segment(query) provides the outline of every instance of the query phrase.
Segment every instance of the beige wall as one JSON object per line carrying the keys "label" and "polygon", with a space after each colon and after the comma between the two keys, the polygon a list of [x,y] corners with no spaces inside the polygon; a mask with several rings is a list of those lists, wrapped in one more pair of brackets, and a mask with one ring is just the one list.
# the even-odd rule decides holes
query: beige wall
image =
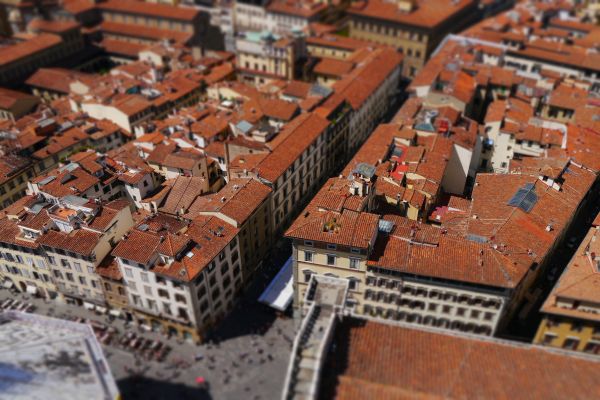
{"label": "beige wall", "polygon": [[[462,286],[458,283],[453,286],[425,279],[416,278],[412,281],[402,277],[368,271],[366,264],[366,253],[353,253],[347,248],[328,249],[325,244],[314,243],[308,247],[305,241],[296,240],[294,244],[294,285],[295,289],[294,308],[301,308],[311,273],[355,280],[349,290],[349,297],[354,303],[354,312],[386,319],[393,319],[451,329],[491,335],[495,330],[502,316],[506,299],[503,294]],[[335,255],[335,265],[327,265],[328,255]],[[306,252],[313,254],[310,261],[306,261]],[[355,259],[355,268],[350,267],[350,259]]]}
{"label": "beige wall", "polygon": [[373,20],[367,20],[355,17],[351,17],[349,25],[349,36],[353,38],[391,46],[402,51],[405,57],[403,61],[403,69],[402,74],[405,76],[414,76],[423,66],[428,56],[429,48],[429,34],[421,30],[413,29],[411,27],[398,25],[391,25],[387,26],[379,21]]}

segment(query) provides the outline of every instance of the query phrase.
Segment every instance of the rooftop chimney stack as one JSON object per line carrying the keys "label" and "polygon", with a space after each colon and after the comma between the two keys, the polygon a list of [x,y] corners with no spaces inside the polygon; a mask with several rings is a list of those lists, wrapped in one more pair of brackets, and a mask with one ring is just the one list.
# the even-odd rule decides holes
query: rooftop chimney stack
{"label": "rooftop chimney stack", "polygon": [[416,0],[397,0],[397,4],[400,11],[408,13],[409,12],[413,11],[416,7]]}

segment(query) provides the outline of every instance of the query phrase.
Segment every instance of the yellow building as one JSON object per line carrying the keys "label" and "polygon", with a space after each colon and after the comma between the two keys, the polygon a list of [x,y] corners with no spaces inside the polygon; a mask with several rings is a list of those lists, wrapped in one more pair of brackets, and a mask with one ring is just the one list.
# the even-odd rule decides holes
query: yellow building
{"label": "yellow building", "polygon": [[236,59],[239,75],[243,81],[257,85],[267,83],[275,79],[292,80],[295,78],[295,74],[296,62],[302,53],[300,48],[303,44],[301,38],[286,38],[267,32],[246,32],[236,40]]}
{"label": "yellow building", "polygon": [[349,18],[349,33],[351,38],[369,41],[394,47],[405,55],[403,70],[403,76],[414,77],[437,46],[448,33],[458,31],[469,23],[477,11],[477,2],[472,0],[449,1],[445,0],[398,0],[394,1],[376,0],[369,0],[352,5],[348,10]]}
{"label": "yellow building", "polygon": [[[355,171],[352,179],[330,179],[285,235],[293,240],[294,280],[294,313],[299,316],[312,275],[348,279],[348,291],[346,306],[356,314],[480,334],[491,335],[496,331],[514,285],[513,281],[493,282],[493,277],[501,267],[501,262],[491,262],[483,268],[479,264],[478,277],[470,274],[478,264],[478,257],[486,256],[491,249],[479,244],[458,238],[444,237],[439,228],[417,223],[406,218],[390,215],[384,217],[365,211],[373,208],[373,190],[367,175]],[[452,254],[463,254],[460,264]],[[453,271],[447,271],[442,265],[453,265]],[[433,264],[440,267],[425,268],[424,264]]]}
{"label": "yellow building", "polygon": [[600,228],[596,222],[600,222],[597,217],[594,226],[587,234],[547,299],[541,309],[544,316],[534,339],[534,343],[594,354],[600,354],[600,279]]}
{"label": "yellow building", "polygon": [[111,0],[97,4],[103,19],[99,29],[103,32],[104,37],[120,41],[144,44],[150,44],[166,40],[170,40],[190,45],[200,45],[204,47],[213,48],[219,47],[219,33],[215,34],[214,29],[209,26],[209,15],[197,9],[177,6],[161,2],[144,2],[129,0]]}
{"label": "yellow building", "polygon": [[25,195],[25,191],[27,187],[27,181],[35,175],[32,161],[25,158],[14,155],[5,155],[0,158],[0,206],[6,207]]}
{"label": "yellow building", "polygon": [[340,60],[344,60],[351,56],[356,51],[372,45],[372,43],[339,35],[331,34],[321,34],[323,35],[308,36],[306,40],[307,51],[310,56],[318,58],[331,58]]}

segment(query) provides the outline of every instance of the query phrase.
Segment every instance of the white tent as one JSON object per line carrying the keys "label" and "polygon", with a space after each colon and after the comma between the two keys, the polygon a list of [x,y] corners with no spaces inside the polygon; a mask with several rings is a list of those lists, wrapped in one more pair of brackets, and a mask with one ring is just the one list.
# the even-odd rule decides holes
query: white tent
{"label": "white tent", "polygon": [[258,301],[280,311],[285,311],[292,301],[293,295],[293,262],[291,256],[283,266],[259,298]]}

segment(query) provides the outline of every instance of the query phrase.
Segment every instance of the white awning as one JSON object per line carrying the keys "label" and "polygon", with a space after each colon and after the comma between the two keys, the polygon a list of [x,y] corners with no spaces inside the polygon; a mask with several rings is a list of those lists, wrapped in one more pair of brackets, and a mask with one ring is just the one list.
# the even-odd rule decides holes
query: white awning
{"label": "white awning", "polygon": [[293,259],[290,257],[283,266],[259,298],[258,301],[280,311],[285,311],[292,301],[293,295]]}
{"label": "white awning", "polygon": [[109,312],[109,314],[114,316],[117,317],[121,316],[121,312],[120,310],[112,309]]}
{"label": "white awning", "polygon": [[29,285],[27,285],[26,288],[26,292],[30,294],[34,295],[36,294],[38,290],[37,287]]}
{"label": "white awning", "polygon": [[93,310],[95,307],[96,306],[92,304],[87,302],[83,302],[83,306],[87,309],[89,310]]}
{"label": "white awning", "polygon": [[11,280],[6,279],[8,280],[5,280],[3,284],[4,288],[11,288],[15,285],[14,284]]}
{"label": "white awning", "polygon": [[96,310],[101,313],[105,313],[107,312],[107,308],[99,306],[96,306]]}

